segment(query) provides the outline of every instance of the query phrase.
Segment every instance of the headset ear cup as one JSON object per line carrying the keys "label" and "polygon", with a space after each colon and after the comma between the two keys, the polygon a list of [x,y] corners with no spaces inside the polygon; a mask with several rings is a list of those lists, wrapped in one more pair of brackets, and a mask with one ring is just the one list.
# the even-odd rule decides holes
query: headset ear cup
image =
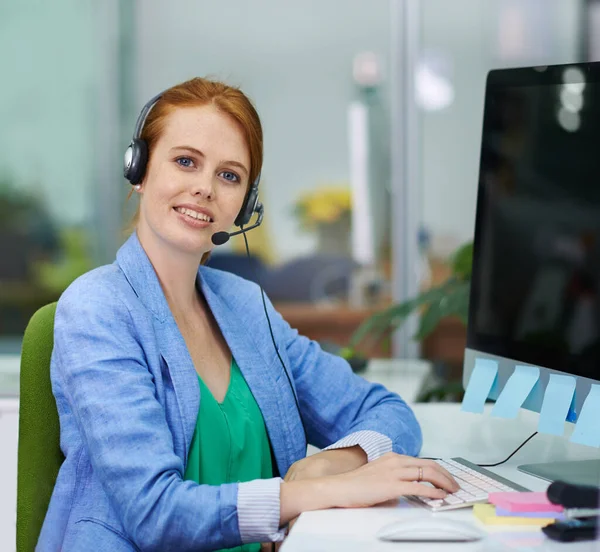
{"label": "headset ear cup", "polygon": [[253,184],[239,213],[235,220],[234,224],[239,227],[243,225],[247,225],[252,217],[255,211],[258,200],[258,188],[257,183]]}
{"label": "headset ear cup", "polygon": [[140,139],[133,139],[128,149],[125,154],[124,165],[124,177],[133,185],[141,183],[145,174],[148,158],[148,148],[146,142]]}

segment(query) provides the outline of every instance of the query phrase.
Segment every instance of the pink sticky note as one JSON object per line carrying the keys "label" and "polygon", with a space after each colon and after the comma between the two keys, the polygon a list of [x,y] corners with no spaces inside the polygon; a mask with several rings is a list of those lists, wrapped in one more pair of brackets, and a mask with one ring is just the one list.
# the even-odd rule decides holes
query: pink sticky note
{"label": "pink sticky note", "polygon": [[552,504],[548,499],[545,492],[509,492],[507,493],[491,493],[488,498],[489,502],[501,508],[510,512],[534,512],[538,511],[549,512],[563,512],[563,506]]}

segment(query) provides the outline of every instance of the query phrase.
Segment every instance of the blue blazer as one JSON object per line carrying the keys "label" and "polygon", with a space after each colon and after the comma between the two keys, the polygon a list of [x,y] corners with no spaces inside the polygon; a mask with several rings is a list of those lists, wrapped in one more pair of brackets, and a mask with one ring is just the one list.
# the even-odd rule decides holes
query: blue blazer
{"label": "blue blazer", "polygon": [[[50,376],[60,419],[60,444],[66,458],[60,470],[36,550],[47,551],[194,551],[232,547],[241,544],[237,512],[237,483],[210,486],[182,480],[201,398],[195,369],[151,264],[135,233],[120,249],[115,262],[88,272],[71,284],[58,301]],[[309,442],[322,449],[354,431],[373,430],[391,438],[393,451],[416,456],[421,447],[421,431],[411,410],[397,395],[354,374],[345,360],[322,351],[317,343],[297,334],[268,303],[274,336],[297,394]],[[285,475],[292,463],[306,456],[304,432],[291,389],[272,345],[258,285],[228,273],[201,266],[196,280],[262,412],[279,474]]]}

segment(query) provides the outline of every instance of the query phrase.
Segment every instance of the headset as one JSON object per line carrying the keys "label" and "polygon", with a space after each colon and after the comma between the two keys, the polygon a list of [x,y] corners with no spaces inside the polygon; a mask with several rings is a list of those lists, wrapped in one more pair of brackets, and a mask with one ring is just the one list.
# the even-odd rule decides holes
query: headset
{"label": "headset", "polygon": [[[136,122],[132,139],[124,154],[124,162],[123,173],[125,178],[133,185],[139,185],[143,180],[146,170],[149,154],[147,142],[140,137],[146,120],[149,113],[163,95],[164,91],[150,99],[143,107]],[[242,229],[233,233],[222,231],[212,234],[211,241],[216,245],[221,245],[227,242],[232,235],[243,234],[247,255],[250,256],[248,243],[245,233],[261,224],[264,216],[264,207],[258,199],[258,188],[260,180],[260,172],[251,186],[238,215],[233,223]],[[287,379],[294,398],[298,413],[304,433],[305,443],[309,444],[296,392],[293,386],[287,369],[279,353],[274,336],[262,286],[259,283],[263,306],[274,348]],[[249,223],[254,213],[258,213],[258,219],[253,225],[246,228],[243,227]]]}

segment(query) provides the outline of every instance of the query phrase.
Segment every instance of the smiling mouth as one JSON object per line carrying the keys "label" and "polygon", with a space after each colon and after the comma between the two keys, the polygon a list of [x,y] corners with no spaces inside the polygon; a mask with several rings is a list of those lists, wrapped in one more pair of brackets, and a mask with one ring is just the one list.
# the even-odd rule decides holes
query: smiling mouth
{"label": "smiling mouth", "polygon": [[213,219],[206,214],[197,212],[186,208],[174,207],[174,210],[179,213],[193,219],[208,222],[213,222]]}

